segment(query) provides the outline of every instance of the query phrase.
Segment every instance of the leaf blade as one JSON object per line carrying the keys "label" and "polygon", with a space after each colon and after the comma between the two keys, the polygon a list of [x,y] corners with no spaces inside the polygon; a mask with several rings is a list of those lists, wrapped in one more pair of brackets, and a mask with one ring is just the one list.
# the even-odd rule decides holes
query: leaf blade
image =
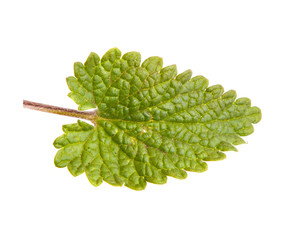
{"label": "leaf blade", "polygon": [[226,158],[225,151],[237,151],[236,146],[246,142],[240,137],[254,133],[253,125],[261,121],[261,110],[257,107],[252,107],[250,99],[246,98],[237,98],[236,91],[232,90],[225,92],[221,85],[209,86],[209,80],[202,76],[193,77],[190,69],[178,75],[176,65],[171,65],[163,68],[163,60],[159,57],[150,57],[141,64],[141,55],[137,52],[129,52],[121,56],[121,51],[117,48],[112,48],[100,58],[96,53],[91,53],[85,63],[75,63],[74,68],[75,77],[66,78],[71,91],[69,95],[79,106],[81,110],[97,107],[99,111],[96,117],[94,126],[79,120],[76,124],[70,124],[63,127],[64,134],[55,140],[54,146],[59,149],[55,157],[55,163],[57,167],[67,167],[73,176],[77,176],[85,172],[88,179],[94,186],[98,186],[104,181],[114,186],[120,186],[124,185],[135,190],[144,190],[148,181],[155,184],[166,184],[168,175],[183,180],[187,177],[186,171],[203,172],[208,168],[206,161],[218,161]]}

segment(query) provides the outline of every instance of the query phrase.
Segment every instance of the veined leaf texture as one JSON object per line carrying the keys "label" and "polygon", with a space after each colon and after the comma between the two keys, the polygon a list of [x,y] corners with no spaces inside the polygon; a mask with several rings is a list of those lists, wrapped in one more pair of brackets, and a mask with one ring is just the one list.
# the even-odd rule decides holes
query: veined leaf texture
{"label": "veined leaf texture", "polygon": [[104,181],[115,186],[120,186],[124,185],[135,190],[144,190],[147,183],[164,184],[167,180],[167,176],[183,179],[187,177],[187,171],[202,172],[207,170],[207,162],[225,159],[224,151],[237,151],[235,146],[245,142],[241,137],[254,133],[253,125],[261,120],[261,110],[257,107],[252,107],[250,99],[246,98],[237,98],[236,92],[232,90],[225,92],[221,85],[209,86],[208,80],[202,76],[193,77],[190,69],[178,75],[176,65],[167,66],[163,68],[163,60],[159,57],[151,57],[141,62],[140,52],[128,52],[122,56],[120,49],[112,48],[101,58],[95,53],[91,53],[84,64],[78,62],[74,64],[74,76],[66,78],[70,91],[69,95],[78,105],[79,110],[97,108],[97,114],[92,125],[80,120],[76,123],[63,126],[64,134],[55,140],[54,146],[59,149],[55,157],[55,163],[57,167],[66,167],[74,177],[84,173],[94,186],[98,186]]}

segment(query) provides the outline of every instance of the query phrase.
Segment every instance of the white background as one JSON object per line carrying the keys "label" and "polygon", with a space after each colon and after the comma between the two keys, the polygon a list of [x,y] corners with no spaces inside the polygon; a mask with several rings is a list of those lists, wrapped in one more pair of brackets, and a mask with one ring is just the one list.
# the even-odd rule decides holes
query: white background
{"label": "white background", "polygon": [[[233,1],[176,1],[121,1],[58,1],[7,1],[0,2],[1,35],[0,39],[1,103],[0,210],[0,239],[6,240],[15,239],[41,240],[58,239],[184,239],[201,240],[263,239],[280,240],[281,208],[280,185],[281,181],[280,124],[281,41],[280,32],[280,1],[239,0]],[[77,119],[22,109],[22,99],[76,109],[75,103],[67,97],[68,89],[64,78],[73,74],[73,62],[78,61],[84,62],[91,50],[102,56],[111,47],[118,47],[124,53],[128,51],[140,51],[143,59],[154,55],[163,57],[164,65],[177,64],[179,73],[190,68],[195,75],[203,75],[209,79],[210,85],[222,84],[226,90],[235,89],[240,97],[250,97],[254,106],[259,106],[263,113],[263,120],[255,126],[255,133],[245,138],[248,144],[238,146],[239,153],[229,152],[226,160],[209,163],[209,170],[204,173],[190,173],[186,180],[169,179],[166,185],[148,184],[146,191],[137,192],[124,187],[113,187],[105,183],[96,188],[90,184],[84,175],[75,178],[65,169],[57,169],[52,162],[57,150],[52,146],[53,139],[62,134],[61,125],[73,122]]]}

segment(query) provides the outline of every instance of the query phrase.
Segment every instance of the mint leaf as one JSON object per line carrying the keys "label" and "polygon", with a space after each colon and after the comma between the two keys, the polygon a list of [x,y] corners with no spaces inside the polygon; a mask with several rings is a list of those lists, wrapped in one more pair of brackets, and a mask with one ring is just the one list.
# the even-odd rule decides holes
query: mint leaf
{"label": "mint leaf", "polygon": [[236,92],[232,90],[225,92],[221,84],[208,87],[209,81],[203,76],[192,77],[191,69],[179,74],[175,65],[163,67],[162,57],[150,57],[141,64],[141,58],[139,52],[130,52],[121,56],[120,49],[112,48],[100,59],[96,53],[91,53],[85,63],[74,63],[74,77],[67,77],[67,83],[71,91],[69,95],[79,106],[79,111],[97,107],[98,111],[93,121],[94,125],[89,124],[80,120],[76,123],[63,126],[64,134],[55,140],[54,146],[59,149],[55,157],[55,163],[57,167],[67,167],[73,176],[77,176],[85,172],[89,180],[94,186],[98,186],[104,181],[115,186],[125,186],[137,190],[143,190],[146,186],[146,182],[158,184],[165,184],[169,175],[182,180],[187,177],[186,171],[203,172],[207,170],[207,165],[205,161],[213,161],[225,159],[224,151],[237,151],[235,146],[245,142],[241,137],[251,134],[254,130],[252,124],[258,123],[261,118],[261,110],[256,107],[252,107],[249,98],[237,98]]}

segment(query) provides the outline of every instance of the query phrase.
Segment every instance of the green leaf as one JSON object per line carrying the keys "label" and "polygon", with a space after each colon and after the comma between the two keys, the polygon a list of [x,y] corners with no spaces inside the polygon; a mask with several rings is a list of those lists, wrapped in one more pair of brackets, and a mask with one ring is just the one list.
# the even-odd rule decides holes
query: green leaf
{"label": "green leaf", "polygon": [[168,176],[184,180],[187,176],[186,171],[203,172],[207,170],[207,162],[225,159],[224,151],[238,151],[234,145],[245,143],[241,136],[246,136],[254,132],[252,124],[260,122],[262,112],[256,107],[252,107],[249,98],[237,98],[236,92],[232,90],[225,92],[221,84],[208,87],[209,83],[204,76],[196,76],[191,79],[191,69],[177,75],[177,69],[175,65],[168,66],[163,68],[163,60],[159,57],[150,57],[141,64],[141,58],[139,53],[133,52],[126,53],[121,57],[120,49],[112,48],[100,59],[96,53],[91,53],[84,65],[80,63],[74,63],[74,77],[67,78],[67,83],[71,91],[69,95],[79,106],[81,110],[97,108],[98,112],[92,125],[79,120],[77,123],[63,126],[64,134],[55,140],[54,146],[59,149],[55,158],[56,167],[67,167],[73,176],[77,176],[85,172],[89,180],[94,186],[98,186],[104,181],[115,186],[120,186],[124,185],[135,190],[143,190],[148,182],[159,184],[165,184]]}

